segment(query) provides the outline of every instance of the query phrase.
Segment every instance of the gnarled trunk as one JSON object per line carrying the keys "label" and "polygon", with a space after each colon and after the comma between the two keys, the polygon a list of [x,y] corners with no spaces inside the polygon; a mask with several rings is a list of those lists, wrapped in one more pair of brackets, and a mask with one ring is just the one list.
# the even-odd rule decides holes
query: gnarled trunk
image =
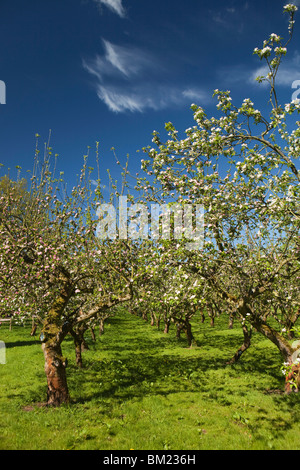
{"label": "gnarled trunk", "polygon": [[289,361],[289,360],[293,353],[293,349],[287,340],[274,329],[264,322],[259,320],[257,320],[252,323],[256,330],[262,334],[275,344],[281,353],[285,361]]}
{"label": "gnarled trunk", "polygon": [[182,331],[185,332],[187,339],[189,348],[190,347],[192,347],[192,345],[194,338],[189,320],[183,320],[179,321],[178,319],[178,323],[176,325],[177,329],[176,330],[176,335],[177,339],[180,339],[180,336]]}
{"label": "gnarled trunk", "polygon": [[63,282],[61,290],[48,313],[44,323],[40,337],[45,359],[45,371],[47,378],[48,389],[47,390],[47,402],[48,406],[59,406],[63,403],[69,403],[69,393],[67,383],[66,371],[67,361],[62,355],[61,344],[70,328],[70,324],[66,322],[62,325],[62,316],[65,308],[73,292],[73,287],[68,274],[62,269],[60,274],[60,278]]}
{"label": "gnarled trunk", "polygon": [[63,403],[69,403],[69,394],[66,374],[66,370],[67,361],[62,355],[61,345],[59,343],[47,342],[42,344],[45,360],[45,370],[47,378],[47,383],[48,387],[47,392],[47,406],[59,406]]}
{"label": "gnarled trunk", "polygon": [[236,352],[230,361],[227,362],[227,364],[231,365],[236,363],[240,358],[243,353],[249,348],[251,344],[252,328],[249,331],[245,324],[242,327],[244,339],[243,343]]}
{"label": "gnarled trunk", "polygon": [[297,353],[297,348],[294,348],[286,339],[270,326],[264,322],[259,320],[253,323],[253,324],[256,329],[275,344],[281,353],[285,361],[289,365],[290,369],[285,381],[285,393],[298,392],[300,389],[300,364],[294,364],[295,356],[296,351]]}
{"label": "gnarled trunk", "polygon": [[186,320],[185,325],[186,336],[187,338],[188,344],[191,349],[192,346],[192,342],[193,344],[194,337],[192,333],[191,325],[188,320]]}

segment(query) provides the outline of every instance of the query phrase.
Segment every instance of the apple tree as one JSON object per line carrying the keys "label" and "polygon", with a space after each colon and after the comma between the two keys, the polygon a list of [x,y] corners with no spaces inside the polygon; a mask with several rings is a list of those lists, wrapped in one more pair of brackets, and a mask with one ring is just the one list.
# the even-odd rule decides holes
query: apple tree
{"label": "apple tree", "polygon": [[[148,176],[139,183],[141,187],[152,187],[154,191],[148,191],[150,200],[153,194],[163,202],[172,198],[177,202],[191,205],[200,204],[204,207],[204,242],[201,250],[184,250],[182,243],[179,250],[170,249],[170,259],[181,264],[183,259],[186,272],[192,276],[197,275],[219,299],[227,308],[227,312],[240,321],[243,328],[246,348],[248,348],[252,327],[276,345],[286,363],[293,364],[296,350],[287,338],[284,330],[295,324],[299,315],[299,285],[300,255],[299,222],[300,172],[297,168],[297,159],[300,154],[300,122],[296,120],[300,112],[300,99],[280,104],[276,87],[276,77],[293,34],[296,6],[288,3],[283,9],[289,16],[289,36],[285,44],[281,37],[272,32],[261,48],[255,48],[253,53],[266,62],[268,74],[258,77],[258,82],[265,82],[269,84],[268,114],[257,109],[251,99],[245,98],[239,106],[234,105],[229,91],[215,90],[217,112],[215,117],[208,117],[204,109],[196,104],[192,105],[194,125],[186,130],[184,138],[179,138],[178,132],[172,122],[165,125],[169,138],[164,142],[157,131],[153,133],[154,147],[143,148],[148,158],[142,161],[142,167]],[[293,369],[297,391],[300,385],[299,363]],[[290,391],[290,381],[286,382],[286,391]]]}

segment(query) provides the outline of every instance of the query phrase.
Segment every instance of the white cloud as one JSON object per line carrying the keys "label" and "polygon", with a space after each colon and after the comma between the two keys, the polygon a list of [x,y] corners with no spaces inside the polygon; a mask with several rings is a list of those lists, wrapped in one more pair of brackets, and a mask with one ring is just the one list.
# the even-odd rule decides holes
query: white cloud
{"label": "white cloud", "polygon": [[146,69],[150,70],[153,66],[154,62],[154,58],[151,57],[150,54],[146,53],[135,47],[128,48],[130,47],[116,45],[104,40],[104,44],[106,53],[105,56],[107,61],[111,63],[115,68],[128,77],[136,75]]}
{"label": "white cloud", "polygon": [[104,85],[99,84],[97,88],[97,94],[100,100],[104,102],[110,111],[117,113],[128,112],[144,112],[149,109],[157,111],[169,107],[187,105],[195,101],[200,104],[207,103],[208,99],[203,92],[199,92],[191,94],[186,90],[182,90],[179,86],[156,85],[154,86],[149,83],[139,86],[131,87]]}
{"label": "white cloud", "polygon": [[125,17],[126,12],[122,4],[122,0],[93,0],[100,5],[102,4],[109,8],[112,11],[117,14],[121,17]]}
{"label": "white cloud", "polygon": [[142,72],[147,69],[150,70],[153,66],[155,61],[150,55],[136,48],[128,48],[130,47],[116,45],[106,40],[103,40],[104,50],[105,51],[103,56],[97,55],[93,60],[84,60],[83,65],[89,72],[96,76],[101,81],[107,76],[114,77],[121,76],[129,78]]}
{"label": "white cloud", "polygon": [[201,89],[197,88],[189,88],[184,90],[183,89],[182,96],[188,99],[198,101],[202,101],[202,102],[207,100],[207,95]]}
{"label": "white cloud", "polygon": [[104,41],[104,43],[106,51],[106,59],[110,64],[116,68],[122,73],[127,76],[128,76],[128,67],[126,63],[126,58],[120,49],[121,48],[118,48],[108,41]]}
{"label": "white cloud", "polygon": [[128,112],[143,112],[148,109],[157,110],[172,106],[188,104],[192,102],[203,103],[207,102],[207,98],[204,92],[197,87],[189,86],[180,86],[176,83],[176,79],[161,60],[144,50],[134,47],[116,45],[103,39],[104,55],[96,55],[94,59],[83,60],[83,67],[92,75],[96,77],[96,90],[98,98],[107,106],[110,111],[117,113]]}
{"label": "white cloud", "polygon": [[127,92],[117,88],[115,89],[111,87],[107,86],[103,86],[99,85],[98,87],[97,94],[100,100],[102,100],[110,110],[116,113],[119,113],[127,111],[136,112],[136,111],[141,112],[144,108],[142,96],[133,93]]}

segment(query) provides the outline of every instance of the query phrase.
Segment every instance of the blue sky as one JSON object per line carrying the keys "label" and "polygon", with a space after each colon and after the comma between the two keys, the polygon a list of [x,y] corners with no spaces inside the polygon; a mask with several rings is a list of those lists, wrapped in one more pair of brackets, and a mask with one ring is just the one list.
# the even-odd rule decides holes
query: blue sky
{"label": "blue sky", "polygon": [[[21,165],[24,171],[32,169],[35,146],[35,133],[40,134],[41,151],[51,129],[52,150],[59,155],[57,164],[58,170],[64,171],[66,180],[72,185],[82,165],[82,157],[90,146],[90,165],[94,165],[95,141],[100,141],[100,158],[103,175],[108,167],[117,175],[111,148],[115,148],[118,159],[123,163],[130,154],[130,167],[133,172],[138,171],[142,154],[136,151],[151,143],[153,129],[163,133],[164,123],[171,121],[181,131],[193,125],[190,104],[195,103],[204,107],[209,115],[214,115],[216,102],[212,97],[214,88],[230,90],[235,104],[240,105],[244,98],[251,98],[259,109],[268,101],[268,92],[254,80],[263,65],[253,53],[272,32],[287,37],[288,16],[281,13],[286,2],[279,0],[150,0],[26,0],[0,0],[0,79],[6,84],[6,104],[0,104],[0,162],[13,170],[16,165]],[[278,78],[279,99],[284,103],[291,101],[293,81],[300,80],[300,19],[297,12],[294,37]]]}

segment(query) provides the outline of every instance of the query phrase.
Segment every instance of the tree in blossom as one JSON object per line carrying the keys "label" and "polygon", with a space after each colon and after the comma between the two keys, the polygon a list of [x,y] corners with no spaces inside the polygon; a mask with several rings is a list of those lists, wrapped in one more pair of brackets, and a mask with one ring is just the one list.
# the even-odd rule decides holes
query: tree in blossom
{"label": "tree in blossom", "polygon": [[[43,161],[38,163],[39,155],[38,149],[36,155],[35,168],[31,177],[30,188],[25,190],[16,183],[4,184],[0,194],[0,263],[1,267],[0,288],[1,313],[10,313],[16,317],[37,315],[43,324],[40,337],[45,359],[45,369],[48,385],[47,404],[56,406],[69,401],[69,393],[66,374],[67,360],[62,351],[62,343],[67,334],[71,333],[74,339],[79,365],[81,360],[79,353],[83,340],[82,334],[87,324],[118,304],[129,300],[132,295],[132,282],[134,274],[130,244],[119,240],[102,240],[96,236],[97,218],[96,213],[98,205],[103,202],[99,177],[96,189],[91,185],[90,175],[92,170],[87,167],[87,155],[84,159],[84,164],[77,184],[67,196],[60,188],[64,187],[63,177],[55,178],[50,167],[52,149],[46,146]],[[37,171],[39,165],[41,170]]]}
{"label": "tree in blossom", "polygon": [[[195,124],[186,130],[184,138],[180,139],[174,125],[168,122],[165,127],[169,137],[164,143],[156,131],[153,135],[154,148],[148,147],[144,149],[148,159],[142,161],[142,168],[148,176],[139,182],[139,187],[153,187],[153,192],[148,190],[150,200],[153,194],[163,202],[172,197],[178,202],[184,204],[202,204],[205,210],[204,241],[202,250],[186,250],[184,243],[177,243],[179,248],[170,247],[169,259],[184,266],[187,273],[197,278],[208,287],[203,293],[211,291],[226,307],[227,313],[240,320],[244,334],[244,343],[239,351],[238,356],[249,347],[252,327],[274,343],[278,348],[285,362],[292,365],[296,349],[287,338],[285,330],[296,324],[299,314],[299,278],[300,262],[299,221],[300,173],[295,163],[300,154],[300,122],[296,120],[300,110],[300,100],[295,100],[281,105],[276,90],[276,76],[293,34],[296,6],[288,3],[283,9],[289,16],[289,36],[285,44],[281,37],[273,32],[263,44],[263,48],[254,48],[254,53],[267,64],[268,74],[257,78],[259,82],[266,81],[269,85],[269,115],[265,117],[248,97],[238,106],[234,105],[229,91],[214,90],[218,117],[208,117],[203,108],[193,103],[192,108]],[[297,391],[300,385],[299,363],[293,369]],[[286,382],[286,390],[290,392],[290,381]]]}

